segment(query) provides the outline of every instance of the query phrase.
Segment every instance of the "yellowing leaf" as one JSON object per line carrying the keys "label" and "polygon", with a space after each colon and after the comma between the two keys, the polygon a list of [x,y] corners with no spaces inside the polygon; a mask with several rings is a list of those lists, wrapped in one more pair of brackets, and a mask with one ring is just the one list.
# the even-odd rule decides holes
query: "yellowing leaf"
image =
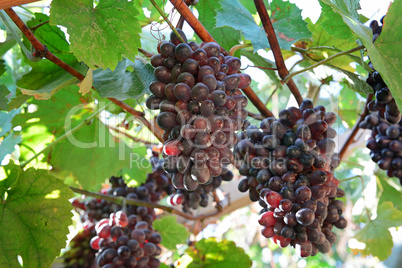
{"label": "yellowing leaf", "polygon": [[84,95],[88,93],[91,90],[93,81],[93,71],[92,69],[88,69],[87,73],[84,79],[79,85],[79,93],[83,93],[81,94]]}

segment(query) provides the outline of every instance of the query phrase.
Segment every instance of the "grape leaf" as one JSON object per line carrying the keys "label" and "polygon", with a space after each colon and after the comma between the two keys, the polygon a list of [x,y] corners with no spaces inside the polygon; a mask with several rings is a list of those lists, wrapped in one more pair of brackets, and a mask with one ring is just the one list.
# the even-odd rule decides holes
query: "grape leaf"
{"label": "grape leaf", "polygon": [[0,42],[0,55],[2,56],[15,45],[16,45],[16,41],[15,39],[11,37],[7,37],[7,38],[4,42]]}
{"label": "grape leaf", "polygon": [[4,85],[0,85],[0,110],[7,110],[9,109],[8,102],[8,98],[6,96],[10,93],[6,86]]}
{"label": "grape leaf", "polygon": [[215,28],[217,20],[214,18],[217,14],[217,9],[221,7],[221,0],[205,0],[200,2],[195,6],[199,14],[198,19],[207,30],[222,47],[227,50],[230,50],[233,46],[238,44],[241,38],[240,31],[235,30],[231,27],[223,27]]}
{"label": "grape leaf", "polygon": [[383,187],[383,192],[382,192],[379,200],[379,204],[381,204],[385,202],[392,202],[395,208],[399,210],[402,210],[402,205],[400,201],[401,199],[402,201],[402,193],[400,185],[392,185],[392,180],[389,178],[385,176],[384,175],[380,181],[382,189]]}
{"label": "grape leaf", "polygon": [[[17,84],[20,88],[21,92],[26,95],[33,96],[39,100],[46,100],[50,98],[60,90],[66,87],[71,85],[78,84],[79,80],[75,77],[68,73],[64,71],[65,72],[59,73],[58,77],[46,82],[46,84],[42,84],[42,81],[40,87],[36,89],[28,88],[23,88],[22,83],[18,82]],[[87,70],[87,66],[79,64],[72,67],[81,73],[83,73]],[[30,86],[27,83],[26,86]],[[29,74],[33,73],[31,71]],[[28,82],[27,80],[23,82]],[[40,70],[35,70],[38,71]]]}
{"label": "grape leaf", "polygon": [[241,31],[245,39],[250,40],[252,44],[255,52],[259,49],[264,49],[269,47],[267,37],[264,30],[256,24],[256,23],[250,12],[237,0],[221,0],[220,2],[222,6],[220,9],[216,10],[217,13],[216,18],[216,27],[230,27],[236,30]]}
{"label": "grape leaf", "polygon": [[129,98],[137,98],[148,91],[149,86],[155,79],[153,72],[153,68],[150,64],[146,64],[137,59],[134,63],[127,59],[119,62],[115,70],[105,69],[107,70],[98,69],[94,71],[93,80],[93,85],[101,97],[112,97],[121,100],[125,100]]}
{"label": "grape leaf", "polygon": [[[315,61],[320,61],[339,52],[351,49],[356,46],[355,38],[353,36],[348,39],[335,39],[322,27],[322,23],[325,19],[322,15],[314,25],[309,18],[305,20],[308,22],[308,27],[312,34],[313,42],[307,42],[307,48],[311,48],[308,52],[308,56]],[[352,54],[348,54],[341,57],[338,57],[326,63],[329,65],[335,66],[348,71],[353,72],[354,68],[350,66],[350,62],[360,62],[360,57],[356,56]],[[315,47],[323,47],[320,49],[313,49]],[[313,65],[316,62],[312,62]]]}
{"label": "grape leaf", "polygon": [[345,75],[349,77],[350,81],[351,79],[353,83],[347,82],[349,83],[349,87],[356,92],[358,92],[361,96],[366,97],[368,93],[369,94],[373,93],[373,90],[371,86],[366,83],[366,82],[359,78],[359,76],[351,72],[333,66],[331,67],[345,74]]}
{"label": "grape leaf", "polygon": [[135,187],[140,185],[145,182],[147,178],[147,174],[152,172],[152,167],[148,160],[144,157],[147,153],[146,147],[140,147],[133,150],[130,155],[130,163],[135,162],[129,167],[124,167],[121,172],[124,180],[127,185],[131,187]]}
{"label": "grape leaf", "polygon": [[70,49],[79,60],[84,62],[91,68],[97,67],[115,69],[118,63],[124,56],[134,61],[135,56],[138,52],[137,48],[141,46],[139,33],[141,32],[141,27],[136,17],[139,13],[135,6],[135,1],[117,0],[100,0],[98,5],[94,9],[92,0],[79,1],[69,0],[54,0],[51,4],[50,24],[55,25],[62,25],[66,27],[69,34],[71,44]]}
{"label": "grape leaf", "polygon": [[77,92],[78,86],[71,86],[63,90],[58,94],[54,95],[50,100],[46,101],[31,99],[28,103],[36,106],[36,110],[30,113],[26,112],[18,115],[13,119],[13,125],[19,125],[23,128],[36,125],[42,125],[46,127],[49,133],[59,134],[64,128],[66,118],[74,117],[75,120],[79,120],[83,115],[87,113],[86,109],[82,106],[89,101],[88,98],[83,97]]}
{"label": "grape leaf", "polygon": [[[401,46],[402,42],[400,37],[402,34],[402,27],[395,27],[395,25],[400,25],[400,12],[402,4],[402,1],[394,1],[389,8],[387,15],[384,19],[384,26],[381,34],[374,44],[372,42],[372,30],[361,23],[359,21],[353,6],[350,2],[341,2],[341,0],[334,1],[328,0],[321,0],[332,7],[335,12],[341,15],[344,21],[350,28],[361,40],[368,51],[368,53],[374,67],[381,75],[391,92],[398,105],[399,109],[402,109],[402,64],[400,60],[402,57],[402,49],[395,49],[396,47]],[[351,3],[359,2],[355,0]]]}
{"label": "grape leaf", "polygon": [[[52,62],[45,59],[38,62],[33,62],[27,59],[25,60],[33,68],[30,72],[26,74],[17,82],[17,86],[20,87],[24,94],[33,95],[38,98],[43,99],[47,99],[52,95],[62,88],[61,85],[65,85],[65,82],[71,80],[70,84],[78,81],[70,79],[74,76],[69,74],[64,70]],[[79,64],[75,56],[69,52],[70,48],[69,44],[66,39],[64,32],[57,27],[45,23],[34,32],[39,41],[46,45],[49,50],[59,58],[69,65],[75,67]],[[30,27],[34,26],[49,20],[47,15],[40,13],[35,13],[35,19],[28,22],[27,26]],[[79,71],[86,70],[85,66],[80,66]]]}
{"label": "grape leaf", "polygon": [[6,136],[0,144],[0,164],[6,155],[9,154],[13,153],[15,149],[15,145],[16,145],[22,142],[21,136],[19,132],[11,132],[10,134]]}
{"label": "grape leaf", "polygon": [[19,108],[18,110],[13,110],[9,112],[1,111],[0,112],[0,137],[1,137],[11,130],[12,128],[11,120],[12,121],[14,117],[14,116],[18,114],[20,112]]}
{"label": "grape leaf", "polygon": [[177,223],[177,220],[175,216],[167,216],[160,219],[158,219],[153,222],[153,228],[161,234],[162,240],[161,244],[168,249],[172,250],[176,250],[176,244],[184,244],[190,234],[187,230],[183,225]]}
{"label": "grape leaf", "polygon": [[251,267],[252,263],[249,256],[245,252],[243,248],[237,247],[233,241],[225,240],[219,242],[214,237],[206,239],[203,239],[195,243],[195,251],[191,248],[187,249],[186,252],[192,259],[192,262],[186,267],[191,268],[197,268],[206,267],[210,268],[225,267]]}
{"label": "grape leaf", "polygon": [[[143,27],[153,22],[154,21],[158,21],[160,17],[161,17],[159,13],[153,5],[149,0],[136,0],[138,1],[134,1],[136,5],[136,9],[140,11],[138,16],[137,17],[139,24]],[[156,4],[161,7],[165,4],[163,0],[155,0]],[[143,8],[145,8],[150,12],[149,17],[145,16],[145,12],[142,11]]]}
{"label": "grape leaf", "polygon": [[78,180],[84,189],[97,191],[101,187],[101,183],[107,178],[117,173],[121,168],[130,166],[130,154],[131,150],[122,142],[115,142],[107,127],[99,119],[94,119],[91,124],[82,128],[66,139],[58,143],[54,146],[52,151],[49,155],[51,164],[56,172],[63,171],[70,171]]}
{"label": "grape leaf", "polygon": [[8,104],[9,109],[7,110],[11,111],[11,110],[19,108],[22,104],[24,104],[27,100],[31,98],[33,96],[27,95],[25,95],[19,92],[21,94],[17,96],[10,99],[10,102]]}
{"label": "grape leaf", "polygon": [[279,44],[281,49],[290,50],[291,45],[298,40],[311,37],[311,34],[307,26],[307,22],[303,21],[301,14],[301,11],[296,5],[289,2],[285,2],[281,0],[273,0],[270,6],[271,12],[272,12],[271,17],[272,25],[275,30]]}
{"label": "grape leaf", "polygon": [[55,257],[59,255],[61,249],[65,247],[66,240],[66,236],[69,232],[68,227],[71,223],[72,216],[70,203],[68,199],[74,196],[71,190],[60,180],[50,175],[47,170],[37,170],[30,168],[24,171],[14,164],[9,164],[6,168],[7,179],[0,180],[0,188],[1,192],[7,191],[7,197],[0,202],[0,267],[21,267],[16,256],[21,256],[24,267],[50,267]]}
{"label": "grape leaf", "polygon": [[[276,68],[276,64],[273,62],[261,56],[257,53],[252,53],[251,51],[242,49],[240,54],[246,57],[251,61],[253,62],[255,66],[268,67],[272,68]],[[282,86],[280,79],[279,79],[274,70],[262,69],[260,69],[264,72],[265,72],[272,82],[276,85],[280,87]]]}
{"label": "grape leaf", "polygon": [[93,71],[92,69],[88,69],[87,73],[85,77],[79,85],[79,94],[80,92],[83,96],[87,94],[91,90],[93,82]]}
{"label": "grape leaf", "polygon": [[402,211],[396,210],[391,202],[384,202],[378,206],[377,213],[377,218],[367,223],[365,227],[358,232],[355,236],[357,240],[365,244],[365,248],[361,250],[357,250],[364,255],[372,255],[377,257],[383,261],[391,254],[393,245],[393,240],[388,228],[393,227],[397,227],[402,225]]}
{"label": "grape leaf", "polygon": [[322,8],[322,12],[321,15],[322,19],[320,23],[320,25],[332,38],[339,39],[355,39],[354,34],[351,30],[343,21],[341,16],[333,11],[331,7],[321,1],[319,1],[320,4]]}

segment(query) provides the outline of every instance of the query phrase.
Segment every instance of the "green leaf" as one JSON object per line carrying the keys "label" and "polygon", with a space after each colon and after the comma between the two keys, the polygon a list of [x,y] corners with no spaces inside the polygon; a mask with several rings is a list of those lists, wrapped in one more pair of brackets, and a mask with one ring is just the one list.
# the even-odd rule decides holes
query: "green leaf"
{"label": "green leaf", "polygon": [[[341,15],[344,21],[361,40],[367,50],[374,67],[381,75],[394,97],[399,108],[402,109],[402,62],[398,59],[402,59],[402,50],[395,48],[402,45],[402,41],[400,37],[402,36],[402,28],[394,26],[400,24],[400,11],[402,7],[402,1],[394,1],[390,7],[384,21],[384,26],[381,34],[374,44],[372,42],[372,30],[360,23],[352,4],[348,2],[344,3],[337,3],[342,0],[337,0],[335,4],[334,2],[329,0],[321,0],[333,8],[334,11]],[[355,0],[351,3],[356,3],[359,1]]]}
{"label": "green leaf", "polygon": [[92,0],[79,1],[69,0],[53,0],[51,6],[50,24],[55,25],[62,25],[66,27],[69,34],[71,44],[70,49],[79,60],[84,62],[90,67],[94,69],[95,67],[115,69],[118,63],[124,56],[133,61],[138,52],[137,48],[141,46],[139,33],[141,32],[141,27],[136,17],[139,13],[135,6],[135,1],[117,0],[100,0],[98,5],[94,9]]}
{"label": "green leaf", "polygon": [[[101,187],[101,183],[111,176],[116,174],[121,168],[130,166],[130,149],[122,142],[115,142],[107,127],[99,119],[94,119],[91,124],[82,128],[66,139],[54,145],[53,149],[49,155],[51,164],[56,172],[65,171],[71,172],[78,180],[84,189],[97,191]],[[65,131],[69,131],[68,126]]]}
{"label": "green leaf", "polygon": [[310,38],[311,34],[307,26],[307,22],[303,21],[301,14],[301,11],[296,5],[289,2],[285,2],[281,0],[273,0],[270,6],[271,12],[272,12],[271,19],[273,22],[273,27],[275,30],[279,44],[281,49],[290,50],[291,45],[297,41],[304,38]]}
{"label": "green leaf", "polygon": [[259,49],[264,49],[270,47],[264,30],[256,24],[256,23],[250,12],[237,0],[221,0],[220,2],[223,7],[215,12],[217,12],[216,19],[216,27],[224,27],[226,26],[241,31],[245,39],[250,40],[252,44],[255,52]]}
{"label": "green leaf", "polygon": [[[255,66],[259,66],[266,67],[275,68],[276,64],[273,62],[261,56],[257,53],[253,53],[253,52],[248,50],[242,49],[240,54],[246,57],[251,61],[253,62]],[[281,87],[281,82],[274,70],[260,69],[264,72],[265,72],[272,82],[276,85]]]}
{"label": "green leaf", "polygon": [[382,261],[386,259],[391,254],[393,245],[393,240],[388,228],[393,227],[397,227],[402,225],[402,211],[396,210],[391,202],[383,202],[377,209],[377,218],[367,223],[365,227],[358,232],[355,236],[356,239],[365,244],[365,248],[359,251],[364,255],[372,255],[377,257]]}
{"label": "green leaf", "polygon": [[216,10],[221,7],[221,0],[203,0],[198,3],[195,7],[199,13],[198,19],[204,26],[207,30],[222,47],[227,50],[230,50],[231,47],[238,44],[241,38],[240,31],[235,30],[231,27],[222,27],[216,28],[216,24],[217,20],[215,18],[217,14]]}
{"label": "green leaf", "polygon": [[105,69],[107,70],[98,69],[94,71],[93,80],[93,85],[101,97],[112,97],[121,100],[125,100],[129,98],[137,98],[148,91],[149,86],[155,79],[153,72],[153,68],[150,64],[146,64],[137,59],[134,63],[127,59],[122,60],[124,61],[119,62],[115,70]]}
{"label": "green leaf", "polygon": [[13,120],[14,116],[18,114],[21,111],[17,110],[13,110],[9,112],[1,111],[0,112],[0,137],[4,136],[4,135],[12,129],[12,126],[11,121]]}
{"label": "green leaf", "polygon": [[402,195],[401,186],[399,185],[394,184],[390,178],[384,176],[384,179],[380,180],[380,184],[383,189],[383,193],[382,191],[379,201],[379,205],[385,202],[392,202],[395,208],[399,210],[402,210],[402,205],[400,201],[402,200]]}
{"label": "green leaf", "polygon": [[27,112],[17,115],[13,120],[13,125],[19,125],[24,128],[37,125],[42,125],[51,133],[57,134],[64,129],[66,117],[67,118],[73,117],[75,120],[79,120],[83,115],[88,113],[85,108],[84,110],[83,104],[87,103],[88,99],[83,97],[77,92],[78,88],[77,86],[72,86],[62,90],[61,92],[51,97],[51,99],[46,101],[33,99],[28,102],[36,106],[36,110],[33,112]]}
{"label": "green leaf", "polygon": [[13,98],[12,97],[9,103],[8,102],[9,109],[7,110],[11,111],[11,110],[19,108],[23,104],[29,99],[33,96],[25,95],[24,96],[21,92],[20,95],[17,96]]}
{"label": "green leaf", "polygon": [[124,167],[122,170],[122,176],[126,184],[131,187],[135,187],[140,185],[145,182],[147,178],[147,174],[151,173],[152,169],[151,165],[148,160],[144,157],[147,153],[146,147],[140,147],[133,150],[130,155],[132,161],[129,162],[134,163],[129,167]]}
{"label": "green leaf", "polygon": [[10,93],[6,86],[4,85],[0,85],[0,110],[7,110],[9,109],[8,104],[8,100],[7,95],[10,94]]}
{"label": "green leaf", "polygon": [[[66,87],[71,85],[78,84],[79,80],[75,77],[68,73],[64,71],[65,72],[59,73],[57,77],[52,80],[48,80],[44,85],[41,81],[41,85],[38,89],[27,88],[23,88],[23,84],[20,79],[17,84],[20,88],[21,92],[26,95],[33,96],[39,100],[46,100],[50,98],[60,90]],[[88,68],[84,65],[78,64],[72,67],[81,73],[85,73]],[[32,70],[28,75],[31,74],[32,76]],[[29,87],[29,84],[24,85]],[[23,82],[29,82],[25,80]],[[40,70],[35,70],[38,71]]]}
{"label": "green leaf", "polygon": [[342,17],[338,14],[333,11],[331,7],[321,1],[319,1],[322,8],[321,18],[322,17],[323,18],[320,24],[325,31],[331,36],[334,38],[339,39],[349,39],[354,38],[354,34],[353,33],[347,25],[342,21]]}
{"label": "green leaf", "polygon": [[[336,39],[323,28],[322,23],[325,19],[322,15],[314,25],[309,19],[305,19],[308,23],[308,27],[312,34],[313,42],[307,42],[309,50],[307,55],[315,61],[320,61],[342,51],[348,50],[356,47],[355,39],[352,35],[350,39]],[[360,57],[356,56],[352,54],[349,54],[344,56],[336,58],[326,63],[330,65],[335,66],[348,71],[352,72],[355,70],[350,65],[351,62],[360,62]],[[320,49],[311,49],[316,47],[323,47]],[[311,63],[314,64],[315,62]]]}
{"label": "green leaf", "polygon": [[24,267],[50,267],[55,257],[59,255],[61,249],[65,247],[67,237],[66,236],[69,232],[68,227],[71,223],[72,214],[70,202],[67,200],[73,196],[72,191],[60,180],[50,175],[47,170],[36,170],[32,168],[24,171],[14,164],[9,164],[6,168],[7,177],[3,180],[0,180],[0,189],[7,189],[7,197],[0,204],[0,239],[1,243],[0,252],[0,267],[21,267],[16,256],[21,256]]}
{"label": "green leaf", "polygon": [[[66,81],[70,81],[69,84],[78,82],[67,72],[52,62],[45,59],[38,62],[32,62],[27,59],[27,63],[32,66],[32,70],[26,74],[17,82],[17,86],[20,87],[24,94],[33,95],[38,98],[43,99],[47,99],[65,85]],[[85,66],[80,66],[75,56],[69,52],[70,48],[69,44],[66,39],[64,32],[57,27],[45,23],[34,32],[35,36],[56,56],[67,64],[75,68],[79,67],[79,71],[81,72],[86,70]],[[49,20],[47,15],[40,13],[35,13],[35,19],[28,22],[28,27],[32,27]]]}
{"label": "green leaf", "polygon": [[0,146],[0,164],[6,155],[9,154],[13,153],[15,149],[15,146],[21,142],[22,141],[21,136],[19,132],[13,132],[11,133],[1,141]]}
{"label": "green leaf", "polygon": [[349,77],[350,80],[352,80],[352,83],[348,82],[350,88],[361,95],[361,96],[366,97],[368,93],[369,94],[373,93],[373,90],[371,86],[369,85],[364,81],[359,78],[359,76],[351,72],[333,66],[332,68],[336,69],[341,72],[342,72]]}
{"label": "green leaf", "polygon": [[2,56],[16,44],[16,40],[15,39],[11,37],[7,37],[7,39],[5,41],[0,43],[0,55]]}
{"label": "green leaf", "polygon": [[176,244],[184,244],[190,234],[187,230],[183,225],[177,223],[177,220],[175,216],[167,216],[160,219],[158,219],[153,222],[153,228],[161,234],[162,240],[161,244],[168,249],[172,250],[176,250]]}
{"label": "green leaf", "polygon": [[[139,24],[143,27],[153,22],[154,21],[158,21],[161,16],[157,10],[149,0],[136,0],[138,1],[134,1],[136,5],[136,9],[140,11],[138,16],[137,17]],[[163,8],[164,2],[163,0],[157,0],[155,1],[159,7]],[[146,8],[150,12],[149,17],[145,16],[145,12],[142,11],[142,8]]]}
{"label": "green leaf", "polygon": [[214,268],[247,267],[251,267],[252,263],[249,257],[242,248],[236,246],[234,242],[227,240],[223,240],[219,242],[215,238],[211,237],[213,238],[203,239],[195,243],[195,251],[191,248],[187,249],[186,252],[192,259],[192,262],[186,267],[191,268],[199,268],[203,267],[208,268]]}
{"label": "green leaf", "polygon": [[339,83],[343,86],[338,98],[339,102],[338,107],[339,108],[338,112],[342,119],[343,120],[351,127],[355,124],[358,116],[357,116],[363,108],[364,107],[364,103],[360,101],[357,97],[355,92],[351,89],[351,85],[348,81],[344,81]]}

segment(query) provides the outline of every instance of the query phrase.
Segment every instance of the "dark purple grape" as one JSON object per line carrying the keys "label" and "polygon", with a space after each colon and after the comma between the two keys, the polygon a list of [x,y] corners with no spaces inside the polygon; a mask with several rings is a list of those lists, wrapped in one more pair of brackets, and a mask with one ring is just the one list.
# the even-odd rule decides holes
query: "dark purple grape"
{"label": "dark purple grape", "polygon": [[192,88],[191,93],[191,98],[193,101],[200,102],[208,99],[209,92],[209,88],[204,84],[200,82],[199,82]]}
{"label": "dark purple grape", "polygon": [[[181,41],[174,31],[173,30],[170,34],[170,42],[177,46],[178,45],[182,42]],[[187,39],[185,34],[181,29],[177,28],[176,29],[177,31],[181,37],[184,41],[186,43],[187,43]]]}
{"label": "dark purple grape", "polygon": [[173,58],[175,57],[175,50],[176,46],[173,43],[169,42],[163,42],[160,47],[161,53],[163,56]]}
{"label": "dark purple grape", "polygon": [[186,72],[184,72],[177,76],[176,83],[184,83],[188,85],[191,89],[194,86],[195,82],[194,76],[190,73]]}
{"label": "dark purple grape", "polygon": [[170,70],[163,66],[158,66],[154,71],[154,76],[160,81],[166,84],[170,83],[172,81],[171,76]]}
{"label": "dark purple grape", "polygon": [[200,111],[203,116],[208,116],[213,114],[214,112],[215,106],[213,102],[209,100],[206,100],[202,102],[200,107]]}
{"label": "dark purple grape", "polygon": [[218,57],[220,53],[220,47],[217,43],[213,42],[208,42],[210,43],[206,43],[202,48],[206,51],[208,57]]}
{"label": "dark purple grape", "polygon": [[313,222],[315,218],[314,213],[311,209],[306,208],[302,208],[296,212],[296,218],[297,222],[303,226],[307,226],[313,223]]}
{"label": "dark purple grape", "polygon": [[174,93],[175,97],[179,100],[183,100],[190,101],[191,97],[191,89],[187,84],[183,83],[179,83],[175,85],[174,89]]}

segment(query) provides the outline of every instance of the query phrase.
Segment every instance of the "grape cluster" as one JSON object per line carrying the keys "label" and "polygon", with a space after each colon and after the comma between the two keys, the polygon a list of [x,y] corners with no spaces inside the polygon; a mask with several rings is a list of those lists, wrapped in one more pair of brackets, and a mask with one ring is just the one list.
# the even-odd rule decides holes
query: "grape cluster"
{"label": "grape cluster", "polygon": [[[370,73],[367,79],[367,83],[372,87],[375,93],[375,99],[371,101],[368,105],[368,109],[373,112],[378,112],[380,116],[391,124],[395,124],[399,123],[402,117],[400,112],[396,104],[396,102],[391,93],[378,71],[373,71],[375,72]],[[373,32],[373,42],[378,38],[382,30],[382,26],[379,26],[377,21],[373,20],[370,25]],[[369,66],[374,69],[370,61]],[[383,24],[383,17],[380,22]]]}
{"label": "grape cluster", "polygon": [[224,167],[221,174],[217,177],[213,177],[207,184],[200,185],[197,189],[191,192],[184,190],[184,185],[180,185],[176,184],[176,188],[177,187],[181,189],[177,189],[175,193],[170,195],[167,200],[168,204],[175,206],[178,205],[182,205],[183,211],[187,213],[190,212],[190,208],[192,209],[196,209],[200,206],[203,207],[207,207],[209,203],[209,199],[208,195],[214,190],[218,188],[221,185],[222,181],[231,181],[233,178],[233,173],[225,167]]}
{"label": "grape cluster", "polygon": [[170,36],[170,42],[164,41],[158,47],[159,54],[152,56],[151,63],[155,68],[154,73],[157,80],[150,85],[151,94],[146,102],[148,109],[161,110],[156,120],[159,127],[165,131],[164,136],[165,142],[163,150],[165,156],[164,169],[172,175],[172,183],[176,188],[188,191],[195,191],[199,185],[215,184],[224,167],[233,161],[233,154],[231,149],[237,141],[235,131],[240,130],[246,123],[247,113],[245,109],[248,102],[247,98],[243,96],[240,90],[248,86],[252,79],[246,74],[239,73],[241,63],[238,58],[222,54],[220,46],[213,42],[197,44],[193,42],[188,42],[183,32],[178,30],[185,41],[183,44],[173,32]]}
{"label": "grape cluster", "polygon": [[162,249],[158,246],[162,239],[159,233],[155,232],[152,228],[152,223],[155,217],[153,209],[141,209],[138,206],[137,213],[129,216],[125,213],[121,211],[111,214],[109,219],[104,219],[98,222],[95,227],[97,235],[90,240],[90,245],[93,249],[98,250],[96,257],[96,262],[98,266],[103,268],[126,267],[133,268],[137,267],[140,268],[144,267],[156,268],[160,266],[160,262],[156,257],[161,254]]}
{"label": "grape cluster", "polygon": [[64,253],[63,258],[64,268],[78,268],[82,267],[93,268],[97,268],[94,262],[95,256],[96,251],[89,246],[90,241],[95,235],[94,225],[93,224],[88,228],[84,226],[84,229],[78,232],[76,236],[70,241],[69,245],[69,249]]}
{"label": "grape cluster", "polygon": [[372,131],[371,135],[367,142],[366,147],[371,150],[370,155],[372,160],[377,163],[380,168],[387,171],[387,175],[390,177],[398,177],[402,185],[402,121],[397,124],[392,125],[384,120],[377,114],[373,113],[365,117],[365,119],[359,124],[360,128],[367,129],[371,129]]}
{"label": "grape cluster", "polygon": [[336,132],[331,126],[336,121],[337,115],[332,112],[326,112],[325,107],[321,106],[313,107],[312,101],[304,100],[299,108],[291,107],[279,113],[279,119],[267,118],[262,121],[259,129],[255,126],[249,126],[246,131],[238,134],[239,143],[234,148],[235,163],[241,175],[248,176],[239,183],[239,191],[244,192],[248,191],[251,201],[258,201],[263,208],[258,222],[263,226],[262,234],[282,247],[291,245],[297,249],[302,257],[312,256],[319,252],[328,252],[337,238],[331,230],[334,225],[338,228],[345,228],[347,223],[342,214],[343,202],[335,198],[344,196],[344,191],[338,188],[339,182],[333,175],[333,169],[339,165],[340,161],[338,155],[334,153]]}

